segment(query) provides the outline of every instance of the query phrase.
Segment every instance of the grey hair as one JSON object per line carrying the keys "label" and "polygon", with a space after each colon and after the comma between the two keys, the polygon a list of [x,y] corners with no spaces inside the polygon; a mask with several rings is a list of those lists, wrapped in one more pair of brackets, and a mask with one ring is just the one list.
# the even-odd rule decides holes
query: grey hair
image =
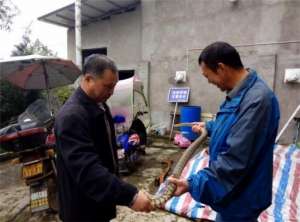
{"label": "grey hair", "polygon": [[95,75],[100,76],[103,74],[106,69],[111,70],[113,73],[118,74],[118,70],[116,65],[114,61],[108,57],[104,55],[98,54],[92,54],[85,59],[83,69],[83,75],[87,74],[87,73]]}

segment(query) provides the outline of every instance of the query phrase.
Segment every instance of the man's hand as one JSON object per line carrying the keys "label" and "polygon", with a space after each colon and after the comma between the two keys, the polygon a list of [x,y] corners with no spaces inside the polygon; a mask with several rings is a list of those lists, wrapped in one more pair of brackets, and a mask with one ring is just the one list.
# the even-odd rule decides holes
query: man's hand
{"label": "man's hand", "polygon": [[154,209],[152,207],[150,200],[148,196],[145,192],[141,191],[139,191],[136,197],[132,206],[131,205],[131,209],[135,211],[149,212]]}
{"label": "man's hand", "polygon": [[202,130],[205,129],[205,122],[201,122],[194,124],[192,127],[192,131],[196,133],[200,134],[204,131]]}
{"label": "man's hand", "polygon": [[188,192],[188,184],[187,180],[183,179],[178,179],[173,176],[170,176],[168,179],[169,182],[174,184],[176,185],[176,189],[174,193],[175,196],[178,196],[184,193]]}

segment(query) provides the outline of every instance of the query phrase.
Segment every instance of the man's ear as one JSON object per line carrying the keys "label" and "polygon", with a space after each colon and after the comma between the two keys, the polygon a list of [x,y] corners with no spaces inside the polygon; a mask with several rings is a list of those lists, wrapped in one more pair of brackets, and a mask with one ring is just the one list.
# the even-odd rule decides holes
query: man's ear
{"label": "man's ear", "polygon": [[217,73],[219,74],[223,74],[228,72],[228,66],[223,63],[218,63]]}
{"label": "man's ear", "polygon": [[226,65],[223,63],[218,63],[218,69],[221,69],[223,72],[226,68]]}

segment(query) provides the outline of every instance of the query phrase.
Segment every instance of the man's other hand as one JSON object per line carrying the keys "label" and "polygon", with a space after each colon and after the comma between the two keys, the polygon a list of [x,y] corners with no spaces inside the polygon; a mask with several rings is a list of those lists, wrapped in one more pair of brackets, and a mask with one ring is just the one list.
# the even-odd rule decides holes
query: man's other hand
{"label": "man's other hand", "polygon": [[151,204],[150,200],[148,196],[145,192],[141,191],[139,191],[132,206],[131,205],[131,209],[135,211],[149,212],[154,209],[153,208]]}
{"label": "man's other hand", "polygon": [[196,133],[200,134],[204,131],[202,130],[205,129],[205,122],[201,122],[194,124],[192,127],[192,131]]}
{"label": "man's other hand", "polygon": [[169,182],[174,184],[176,185],[176,189],[174,193],[175,196],[179,196],[184,193],[188,192],[188,184],[187,180],[183,179],[178,179],[173,176],[170,176],[168,179]]}

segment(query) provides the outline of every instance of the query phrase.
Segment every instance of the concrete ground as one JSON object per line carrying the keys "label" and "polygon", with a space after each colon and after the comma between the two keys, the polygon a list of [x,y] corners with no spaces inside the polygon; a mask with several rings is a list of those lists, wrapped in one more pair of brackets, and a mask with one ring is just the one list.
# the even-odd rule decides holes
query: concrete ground
{"label": "concrete ground", "polygon": [[[36,222],[53,222],[58,220],[56,215],[48,215],[45,213],[30,215],[29,204],[29,189],[20,178],[20,165],[12,165],[9,161],[0,163],[0,221],[15,221],[19,222],[23,221]],[[156,144],[155,147],[146,147],[146,154],[144,157],[143,164],[139,167],[137,171],[128,176],[124,177],[124,180],[136,185],[140,189],[145,190],[153,194],[157,188],[154,184],[155,179],[160,173],[165,166],[161,162],[167,159],[178,160],[182,152],[179,148],[164,146],[161,144]],[[155,211],[147,214],[145,213],[137,213],[126,207],[118,207],[118,212],[117,217],[112,222],[145,222],[149,221],[154,222],[162,221],[169,222],[186,222],[190,220],[178,216],[164,211]]]}

